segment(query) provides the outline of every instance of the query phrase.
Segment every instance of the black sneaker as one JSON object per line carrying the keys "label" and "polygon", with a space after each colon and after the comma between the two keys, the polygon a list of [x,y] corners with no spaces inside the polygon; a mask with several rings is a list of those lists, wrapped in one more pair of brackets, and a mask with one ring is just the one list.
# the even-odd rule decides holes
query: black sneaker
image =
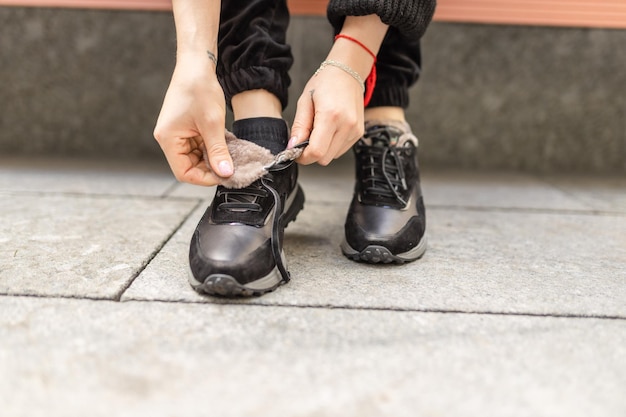
{"label": "black sneaker", "polygon": [[354,146],[357,178],[354,195],[348,213],[345,225],[345,239],[341,245],[342,253],[352,260],[373,263],[402,263],[419,259],[426,251],[425,225],[425,211],[421,189],[417,156],[418,141],[405,122],[367,122],[364,136]]}
{"label": "black sneaker", "polygon": [[297,164],[291,160],[272,167],[267,174],[247,187],[240,189],[230,189],[218,186],[213,202],[204,214],[192,237],[189,255],[190,274],[189,280],[193,288],[200,293],[225,296],[247,296],[260,295],[273,290],[289,280],[282,244],[285,226],[296,218],[304,203],[304,194],[297,182],[298,171]]}

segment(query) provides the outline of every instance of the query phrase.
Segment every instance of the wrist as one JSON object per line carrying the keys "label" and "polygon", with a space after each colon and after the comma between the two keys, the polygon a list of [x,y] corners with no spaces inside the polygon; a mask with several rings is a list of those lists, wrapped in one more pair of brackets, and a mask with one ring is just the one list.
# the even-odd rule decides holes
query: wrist
{"label": "wrist", "polygon": [[369,15],[365,16],[347,16],[341,31],[337,36],[329,54],[327,59],[342,62],[354,69],[363,79],[369,75],[376,60],[376,56],[387,31],[388,26],[382,22],[377,15]]}
{"label": "wrist", "polygon": [[219,84],[216,73],[212,66],[212,64],[201,67],[193,63],[188,64],[183,62],[177,62],[176,66],[174,69],[170,85],[193,94],[199,93],[203,91],[208,91],[217,87]]}
{"label": "wrist", "polygon": [[179,48],[176,53],[176,59],[178,63],[180,61],[185,62],[195,61],[198,64],[209,63],[213,63],[215,66],[218,59],[217,52],[217,48],[205,48],[200,47],[196,48]]}
{"label": "wrist", "polygon": [[220,1],[192,0],[172,0],[172,5],[176,28],[177,50],[177,55],[198,54],[205,54],[207,49],[217,56],[217,42],[219,29]]}
{"label": "wrist", "polygon": [[[388,29],[388,25],[382,22],[379,16],[372,14],[373,15],[359,16],[347,16],[345,20],[340,33],[357,40],[366,48],[375,55],[377,54]],[[343,40],[348,42],[348,40]]]}
{"label": "wrist", "polygon": [[175,72],[182,72],[188,74],[216,74],[217,62],[217,57],[207,51],[196,50],[196,51],[177,51]]}
{"label": "wrist", "polygon": [[344,64],[356,72],[363,80],[366,79],[371,70],[374,60],[370,55],[357,45],[342,39],[338,39],[333,46],[326,59],[328,61],[336,61]]}
{"label": "wrist", "polygon": [[[376,14],[358,17],[347,17],[341,32],[336,36],[328,60],[321,64],[320,71],[326,63],[331,63],[348,73],[364,86],[364,106],[367,107],[371,100],[377,79],[376,64],[378,51],[386,34],[388,28]],[[348,66],[334,60],[335,55],[339,59],[344,61]],[[368,74],[364,83],[361,79],[366,72]]]}

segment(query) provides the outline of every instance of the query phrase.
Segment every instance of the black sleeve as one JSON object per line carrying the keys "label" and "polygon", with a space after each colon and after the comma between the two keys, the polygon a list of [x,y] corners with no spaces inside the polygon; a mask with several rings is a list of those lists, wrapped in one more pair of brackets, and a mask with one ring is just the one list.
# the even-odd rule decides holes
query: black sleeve
{"label": "black sleeve", "polygon": [[436,5],[436,0],[330,0],[328,6],[327,13],[328,19],[335,29],[336,33],[340,31],[346,16],[361,16],[373,14],[377,14],[383,22],[398,29],[402,35],[412,38],[416,37],[420,38],[424,33],[433,16]]}

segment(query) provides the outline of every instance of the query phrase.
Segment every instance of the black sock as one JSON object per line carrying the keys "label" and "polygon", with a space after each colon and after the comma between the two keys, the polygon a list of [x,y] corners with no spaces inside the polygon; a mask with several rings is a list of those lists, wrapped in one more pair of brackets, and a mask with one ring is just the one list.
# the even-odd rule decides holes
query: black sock
{"label": "black sock", "polygon": [[234,121],[232,128],[233,134],[238,138],[247,140],[270,150],[273,154],[277,154],[286,149],[289,138],[289,133],[287,125],[284,119],[267,117],[259,117],[255,118],[251,118]]}

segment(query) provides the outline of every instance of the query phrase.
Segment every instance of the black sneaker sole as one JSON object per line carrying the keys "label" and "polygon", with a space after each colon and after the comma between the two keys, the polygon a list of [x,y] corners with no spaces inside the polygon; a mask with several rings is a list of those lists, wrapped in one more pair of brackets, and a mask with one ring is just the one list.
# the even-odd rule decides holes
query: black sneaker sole
{"label": "black sneaker sole", "polygon": [[215,274],[210,276],[201,284],[193,287],[197,292],[203,294],[215,296],[230,297],[248,297],[259,296],[273,291],[280,286],[284,282],[280,280],[273,285],[260,289],[255,289],[247,287],[238,283],[236,279],[228,275]]}
{"label": "black sneaker sole", "polygon": [[[281,285],[288,281],[283,280],[277,266],[269,274],[256,280],[246,284],[239,283],[235,277],[224,274],[214,274],[210,275],[202,282],[197,281],[189,270],[189,281],[194,290],[201,294],[226,297],[248,297],[259,296],[273,291]],[[291,222],[296,220],[298,213],[303,209],[305,200],[304,194],[300,185],[297,185],[293,200],[283,215],[283,221],[285,229]],[[285,260],[283,254],[283,263],[286,264]]]}
{"label": "black sneaker sole", "polygon": [[380,264],[378,263],[388,264],[393,263],[398,264],[402,264],[420,259],[425,253],[427,245],[425,235],[415,248],[407,252],[399,254],[393,254],[390,250],[383,246],[377,245],[370,245],[361,251],[358,251],[354,249],[344,240],[341,245],[342,253],[348,258],[355,261],[373,264]]}

